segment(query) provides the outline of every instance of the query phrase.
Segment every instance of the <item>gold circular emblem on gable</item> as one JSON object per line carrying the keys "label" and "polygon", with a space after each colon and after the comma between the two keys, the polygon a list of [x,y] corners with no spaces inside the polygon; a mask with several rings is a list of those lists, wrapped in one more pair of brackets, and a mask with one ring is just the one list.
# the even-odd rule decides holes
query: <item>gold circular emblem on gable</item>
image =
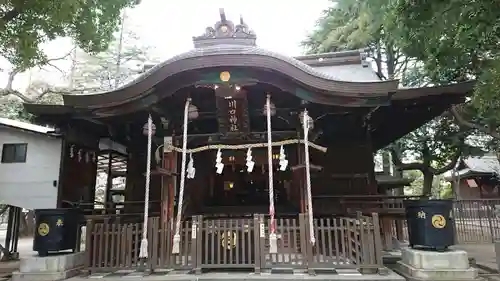
{"label": "gold circular emblem on gable", "polygon": [[45,236],[49,233],[50,229],[48,224],[46,223],[41,223],[38,227],[38,234],[41,236]]}
{"label": "gold circular emblem on gable", "polygon": [[431,221],[434,228],[442,229],[443,228],[446,226],[446,219],[441,215],[433,215]]}
{"label": "gold circular emblem on gable", "polygon": [[222,25],[220,28],[221,32],[226,33],[228,31],[228,27],[226,25]]}
{"label": "gold circular emblem on gable", "polygon": [[224,71],[220,73],[220,80],[224,82],[228,82],[230,80],[230,76],[231,76],[229,72],[228,71]]}

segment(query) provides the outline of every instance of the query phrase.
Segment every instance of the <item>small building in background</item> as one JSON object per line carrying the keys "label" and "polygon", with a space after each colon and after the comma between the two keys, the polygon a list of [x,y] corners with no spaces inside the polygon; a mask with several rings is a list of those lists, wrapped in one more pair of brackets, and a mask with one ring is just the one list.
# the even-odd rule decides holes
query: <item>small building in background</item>
{"label": "small building in background", "polygon": [[59,173],[61,157],[62,139],[55,133],[53,128],[45,127],[10,119],[0,118],[0,203],[27,209],[50,208],[54,208],[57,206]]}
{"label": "small building in background", "polygon": [[500,180],[500,164],[496,155],[494,154],[487,154],[483,156],[468,157],[460,161],[455,171],[445,179],[451,182],[456,195],[457,199],[478,199],[499,198],[500,196],[499,190]]}

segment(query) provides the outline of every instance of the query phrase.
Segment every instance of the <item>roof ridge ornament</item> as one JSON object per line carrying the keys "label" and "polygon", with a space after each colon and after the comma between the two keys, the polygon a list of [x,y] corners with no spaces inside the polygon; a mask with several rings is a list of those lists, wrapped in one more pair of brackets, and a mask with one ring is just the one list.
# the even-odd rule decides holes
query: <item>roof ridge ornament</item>
{"label": "roof ridge ornament", "polygon": [[203,35],[193,37],[193,41],[195,48],[200,48],[218,45],[233,45],[256,46],[256,35],[248,26],[244,21],[242,16],[240,14],[240,22],[236,25],[231,21],[227,19],[223,8],[219,8],[220,20],[212,27],[207,27]]}

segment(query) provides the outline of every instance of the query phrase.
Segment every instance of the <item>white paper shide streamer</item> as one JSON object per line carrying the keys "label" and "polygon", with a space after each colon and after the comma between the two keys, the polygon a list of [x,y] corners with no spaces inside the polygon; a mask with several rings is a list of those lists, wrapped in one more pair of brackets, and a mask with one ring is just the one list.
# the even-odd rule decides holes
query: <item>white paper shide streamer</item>
{"label": "white paper shide streamer", "polygon": [[147,129],[147,153],[145,183],[145,194],[143,226],[142,240],[141,240],[139,256],[141,258],[148,258],[148,248],[147,231],[148,227],[149,195],[150,186],[151,166],[152,139],[153,129],[152,118],[150,114],[148,118]]}
{"label": "white paper shide streamer", "polygon": [[312,204],[311,183],[310,167],[309,150],[309,144],[308,140],[309,128],[309,118],[307,108],[304,112],[303,117],[304,141],[305,165],[306,173],[306,177],[307,203],[308,207],[309,227],[310,241],[313,246],[315,244],[315,240],[313,224],[313,208]]}
{"label": "white paper shide streamer", "polygon": [[285,152],[284,148],[282,144],[280,148],[279,161],[279,166],[280,171],[285,171],[288,165],[288,159],[287,161]]}
{"label": "white paper shide streamer", "polygon": [[218,149],[216,156],[216,166],[215,164],[216,169],[216,173],[218,174],[222,174],[224,168],[224,164],[222,162],[222,153],[221,149]]}
{"label": "white paper shide streamer", "polygon": [[189,155],[189,161],[187,165],[187,178],[189,179],[193,179],[195,178],[196,168],[194,166],[194,162],[193,157],[191,152]]}
{"label": "white paper shide streamer", "polygon": [[253,160],[252,152],[251,148],[248,148],[247,152],[246,159],[247,172],[250,173],[253,171],[255,164],[255,162]]}
{"label": "white paper shide streamer", "polygon": [[179,201],[178,205],[174,238],[173,240],[172,253],[177,255],[180,251],[180,228],[182,215],[183,203],[184,190],[186,174],[186,162],[187,140],[188,113],[191,99],[189,97],[185,104],[183,128],[183,141],[182,145],[181,168],[180,184],[179,193]]}

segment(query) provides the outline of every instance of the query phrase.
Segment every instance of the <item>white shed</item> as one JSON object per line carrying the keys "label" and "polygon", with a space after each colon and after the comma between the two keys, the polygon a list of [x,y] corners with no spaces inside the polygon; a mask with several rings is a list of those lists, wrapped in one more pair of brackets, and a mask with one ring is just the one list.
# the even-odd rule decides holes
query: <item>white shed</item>
{"label": "white shed", "polygon": [[0,203],[28,209],[53,208],[57,207],[59,173],[60,169],[62,143],[62,139],[53,133],[54,129],[15,120],[0,118],[0,153],[1,157],[0,166]]}

